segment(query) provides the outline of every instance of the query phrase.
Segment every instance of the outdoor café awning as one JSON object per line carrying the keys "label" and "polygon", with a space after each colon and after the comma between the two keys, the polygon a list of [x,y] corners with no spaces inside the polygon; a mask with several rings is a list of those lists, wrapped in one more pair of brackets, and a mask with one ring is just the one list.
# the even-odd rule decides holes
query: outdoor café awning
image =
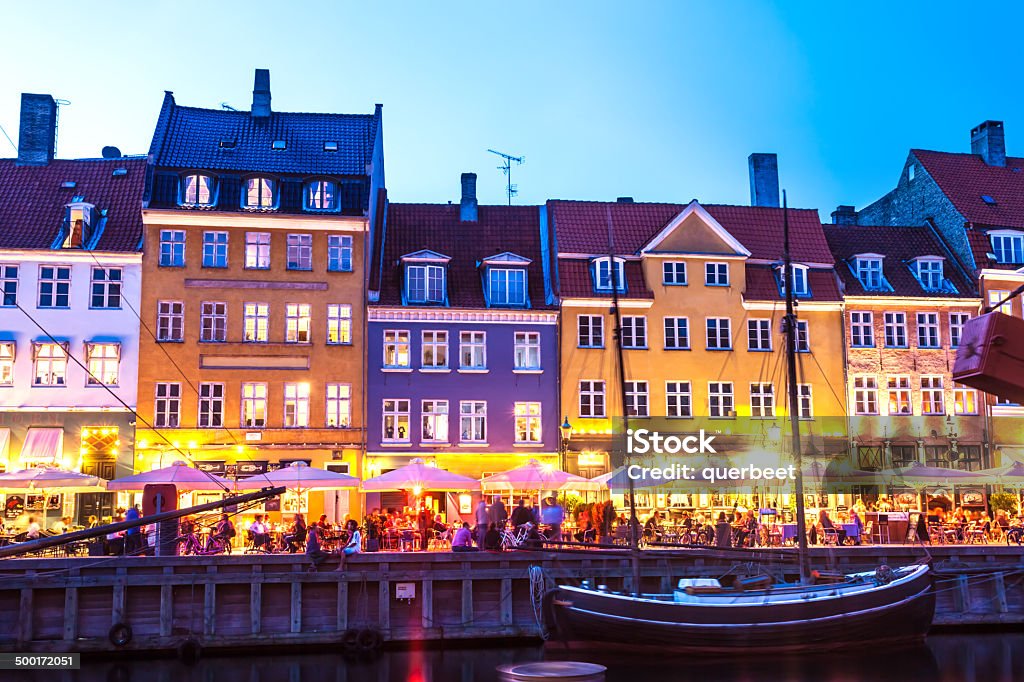
{"label": "outdoor caf\u00e9 awning", "polygon": [[57,464],[63,452],[63,429],[50,427],[31,427],[27,431],[20,453],[20,462],[24,467],[46,464]]}

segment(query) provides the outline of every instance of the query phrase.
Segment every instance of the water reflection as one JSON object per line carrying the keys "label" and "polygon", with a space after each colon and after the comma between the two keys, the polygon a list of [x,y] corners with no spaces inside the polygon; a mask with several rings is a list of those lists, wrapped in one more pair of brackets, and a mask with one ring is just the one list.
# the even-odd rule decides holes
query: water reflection
{"label": "water reflection", "polygon": [[869,679],[875,682],[1010,682],[1024,680],[1024,634],[944,636],[930,637],[926,646],[910,649],[878,651],[866,648],[854,654],[717,660],[671,657],[604,655],[528,647],[501,649],[414,649],[385,652],[372,659],[350,659],[327,653],[281,653],[265,656],[206,657],[191,667],[172,659],[84,662],[81,671],[0,672],[0,679],[21,682],[272,682],[500,682],[498,666],[537,661],[569,659],[589,661],[607,666],[606,682],[674,682],[681,679],[739,682],[858,682]]}

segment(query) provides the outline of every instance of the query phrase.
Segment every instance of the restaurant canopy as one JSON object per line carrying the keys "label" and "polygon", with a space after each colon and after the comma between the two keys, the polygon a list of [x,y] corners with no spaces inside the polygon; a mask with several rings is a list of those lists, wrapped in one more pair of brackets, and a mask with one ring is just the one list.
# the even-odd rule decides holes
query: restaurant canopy
{"label": "restaurant canopy", "polygon": [[931,486],[966,485],[976,485],[984,482],[985,475],[982,473],[950,468],[929,466],[917,463],[909,467],[884,470],[875,474],[879,479],[897,485],[904,484],[910,487],[920,489]]}
{"label": "restaurant canopy", "polygon": [[73,471],[49,467],[39,467],[0,474],[0,490],[26,490],[55,491],[71,493],[103,492],[107,487],[107,482],[97,476],[93,476]]}
{"label": "restaurant canopy", "polygon": [[977,473],[984,477],[984,480],[978,479],[977,483],[987,483],[1018,487],[1024,485],[1024,463],[1015,460],[1011,465],[978,471]]}
{"label": "restaurant canopy", "polygon": [[480,482],[475,479],[459,475],[428,465],[421,459],[415,458],[408,464],[397,469],[363,481],[362,488],[365,492],[423,491],[454,492],[480,490]]}
{"label": "restaurant canopy", "polygon": [[239,490],[257,490],[262,488],[283,486],[292,490],[333,490],[353,488],[359,488],[360,482],[358,478],[345,474],[309,466],[306,462],[298,461],[283,468],[263,474],[248,477],[238,481],[235,487]]}
{"label": "restaurant canopy", "polygon": [[169,466],[110,481],[107,485],[108,490],[123,491],[141,491],[149,484],[175,484],[179,492],[188,491],[215,491],[226,492],[231,490],[232,482],[226,479],[190,466],[183,462],[175,462]]}
{"label": "restaurant canopy", "polygon": [[604,484],[556,469],[552,466],[543,464],[531,459],[526,465],[507,471],[491,475],[483,479],[480,484],[485,491],[558,491],[567,490],[588,491],[604,489]]}
{"label": "restaurant canopy", "polygon": [[63,429],[58,427],[30,427],[27,431],[23,441],[19,457],[21,462],[26,466],[39,465],[57,465],[63,453]]}

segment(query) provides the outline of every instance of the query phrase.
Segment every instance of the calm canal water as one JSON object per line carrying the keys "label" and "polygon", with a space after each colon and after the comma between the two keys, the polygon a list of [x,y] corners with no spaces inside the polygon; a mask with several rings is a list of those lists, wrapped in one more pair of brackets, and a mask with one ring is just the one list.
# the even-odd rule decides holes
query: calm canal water
{"label": "calm canal water", "polygon": [[[1018,682],[1024,679],[1024,633],[972,635],[940,635],[929,638],[926,646],[911,650],[876,652],[865,650],[855,655],[815,657],[783,657],[706,661],[689,658],[619,657],[613,658],[577,653],[568,658],[607,665],[606,682],[674,682],[682,680],[753,682],[904,682]],[[497,665],[566,658],[555,650],[521,646],[505,649],[418,649],[383,652],[373,660],[348,660],[338,655],[310,653],[257,656],[207,657],[190,667],[171,659],[120,661],[85,661],[79,671],[51,672],[0,672],[0,680],[35,682],[238,682],[501,682]]]}

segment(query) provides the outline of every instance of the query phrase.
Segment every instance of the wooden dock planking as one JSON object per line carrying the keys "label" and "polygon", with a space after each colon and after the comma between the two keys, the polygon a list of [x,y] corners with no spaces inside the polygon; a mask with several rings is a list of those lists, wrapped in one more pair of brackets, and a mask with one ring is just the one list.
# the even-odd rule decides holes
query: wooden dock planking
{"label": "wooden dock planking", "polygon": [[[537,553],[454,555],[441,553],[364,555],[352,558],[345,574],[336,574],[330,560],[319,573],[307,573],[308,563],[302,556],[252,556],[113,559],[97,566],[84,559],[25,559],[0,561],[0,651],[106,651],[112,648],[107,638],[111,624],[123,621],[132,627],[134,637],[127,649],[173,649],[188,635],[208,647],[242,647],[256,645],[337,644],[347,629],[377,629],[385,640],[535,637],[538,630],[530,598],[529,565],[543,565],[551,577],[572,583],[590,579],[617,591],[629,585],[630,561],[622,555],[599,553]],[[1019,549],[991,546],[974,548],[931,548],[939,572],[936,624],[1024,623],[1024,566]],[[652,552],[642,560],[642,585],[645,590],[665,590],[681,577],[723,573],[736,562],[732,555]],[[849,570],[871,570],[883,558],[891,564],[910,563],[920,555],[913,547],[889,546],[875,549],[833,549],[816,553],[817,564]],[[410,601],[396,599],[397,583],[413,583],[416,597]]]}

